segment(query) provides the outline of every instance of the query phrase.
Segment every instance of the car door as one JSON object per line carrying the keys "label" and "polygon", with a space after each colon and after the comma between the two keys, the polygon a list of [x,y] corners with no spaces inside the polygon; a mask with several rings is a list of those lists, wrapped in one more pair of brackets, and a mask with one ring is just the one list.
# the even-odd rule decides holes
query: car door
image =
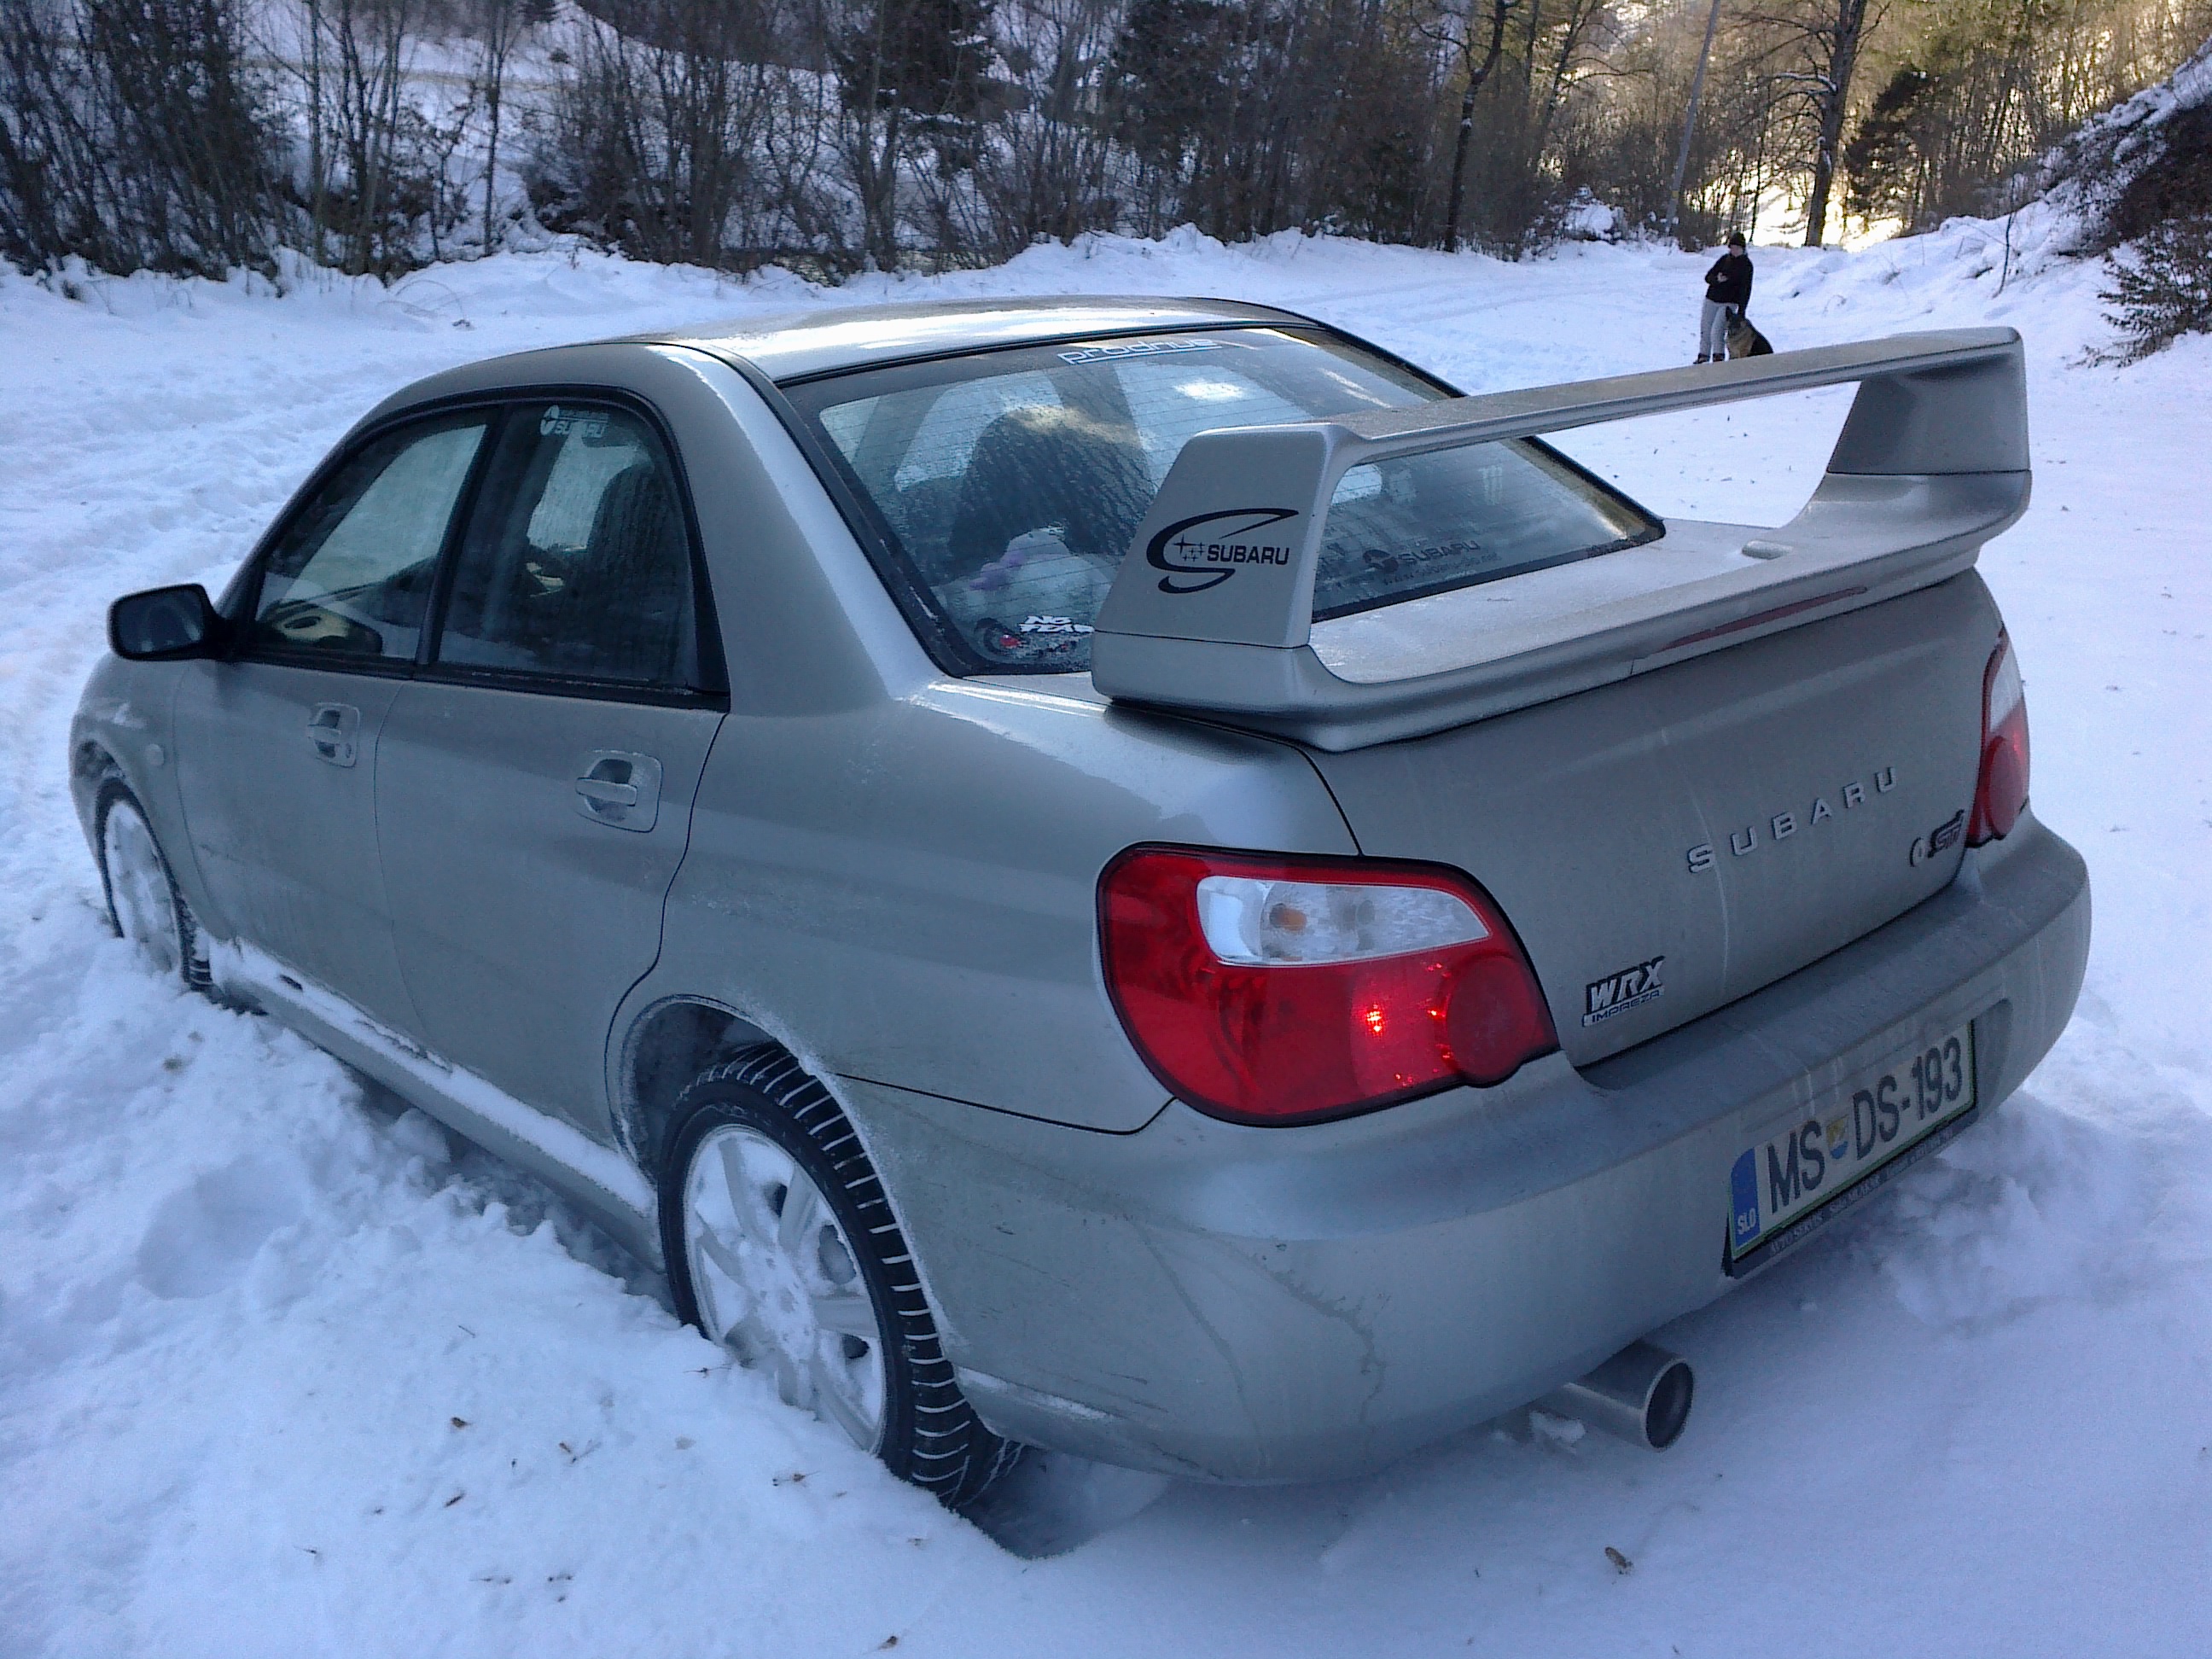
{"label": "car door", "polygon": [[376,812],[382,866],[403,976],[434,1049],[518,1098],[591,1128],[605,1124],[605,1045],[618,1002],[658,957],[663,901],[686,847],[694,793],[726,699],[680,478],[654,422],[641,410],[611,403],[567,399],[514,404],[505,414],[470,521],[459,541],[435,635],[415,679],[398,689],[378,741]]}
{"label": "car door", "polygon": [[374,827],[376,742],[384,717],[416,661],[441,550],[488,434],[491,416],[481,410],[413,422],[374,434],[342,455],[278,528],[248,577],[236,648],[224,659],[186,663],[174,711],[179,785],[192,854],[222,920],[243,939],[389,1025],[405,1030],[414,1024],[389,927]]}

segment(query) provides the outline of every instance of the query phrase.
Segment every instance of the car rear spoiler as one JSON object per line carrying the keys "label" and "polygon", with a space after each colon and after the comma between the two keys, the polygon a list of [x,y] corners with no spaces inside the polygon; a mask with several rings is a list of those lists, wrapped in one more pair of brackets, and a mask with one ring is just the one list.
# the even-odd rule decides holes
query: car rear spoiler
{"label": "car rear spoiler", "polygon": [[[2031,484],[2021,337],[2009,328],[1919,333],[1730,362],[1467,398],[1295,424],[1209,431],[1192,438],[1170,469],[1098,614],[1091,645],[1093,683],[1113,699],[1187,711],[1340,750],[1419,735],[1566,695],[1927,586],[1972,567],[1981,545],[2024,512]],[[1388,652],[1343,678],[1316,653],[1311,611],[1324,520],[1338,483],[1352,466],[1421,453],[1854,381],[1859,388],[1819,486],[1794,520],[1745,541],[1720,561],[1687,554],[1695,537],[1667,537],[1593,560],[1549,568],[1320,626],[1325,631],[1378,617],[1421,647],[1405,654],[1416,670],[1394,679]],[[1512,601],[1479,610],[1467,593]]]}

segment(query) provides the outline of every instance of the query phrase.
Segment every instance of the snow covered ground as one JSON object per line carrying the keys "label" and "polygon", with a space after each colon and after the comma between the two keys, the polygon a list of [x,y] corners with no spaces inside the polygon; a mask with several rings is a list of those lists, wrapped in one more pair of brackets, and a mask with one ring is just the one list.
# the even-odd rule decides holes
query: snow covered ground
{"label": "snow covered ground", "polygon": [[[1437,1447],[1369,1481],[1321,1488],[1224,1491],[1048,1468],[1005,1534],[1088,1540],[1051,1559],[1024,1559],[887,1477],[667,1316],[648,1281],[526,1182],[361,1093],[336,1065],[285,1033],[155,983],[109,938],[63,785],[64,727],[113,594],[164,581],[222,579],[285,495],[348,422],[390,388],[466,356],[750,311],[907,295],[1094,290],[1239,295],[1310,310],[1484,390],[1687,361],[1701,262],[1667,252],[1595,246],[1521,264],[1291,239],[1231,251],[1188,237],[1036,250],[1000,271],[817,293],[783,276],[743,285],[586,257],[510,256],[382,289],[336,282],[279,300],[248,286],[95,283],[81,303],[0,276],[0,1654],[109,1655],[2200,1655],[2212,1650],[2212,816],[2204,482],[2212,456],[2212,340],[2119,372],[2081,361],[2103,337],[2090,268],[2004,269],[1996,226],[1958,227],[1856,253],[1761,251],[1755,316],[1784,348],[1929,325],[2008,321],[2029,339],[2038,486],[2031,515],[1983,556],[2029,677],[2038,811],[2088,855],[2096,884],[2097,942],[2075,1025],[2020,1097],[1891,1198],[1660,1340],[1696,1360],[1700,1403],[1683,1442],[1662,1456],[1502,1422]],[[1570,445],[1662,508],[1779,520],[1809,486],[1848,393],[1829,392],[1579,435]]]}

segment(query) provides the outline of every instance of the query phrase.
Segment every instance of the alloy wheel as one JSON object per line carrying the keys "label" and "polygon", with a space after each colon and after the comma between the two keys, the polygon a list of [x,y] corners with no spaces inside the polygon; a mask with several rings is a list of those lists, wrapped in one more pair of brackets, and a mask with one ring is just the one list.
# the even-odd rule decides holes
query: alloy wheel
{"label": "alloy wheel", "polygon": [[683,1218],[686,1261],[702,1328],[745,1364],[770,1371],[784,1401],[832,1420],[865,1452],[880,1449],[885,1411],[885,1375],[879,1322],[850,1241],[815,1181],[775,1140],[743,1125],[723,1124],[700,1138],[684,1182]]}
{"label": "alloy wheel", "polygon": [[155,968],[164,973],[178,972],[185,957],[179,920],[167,870],[149,826],[135,805],[125,799],[111,805],[102,825],[101,848],[113,917],[119,931]]}

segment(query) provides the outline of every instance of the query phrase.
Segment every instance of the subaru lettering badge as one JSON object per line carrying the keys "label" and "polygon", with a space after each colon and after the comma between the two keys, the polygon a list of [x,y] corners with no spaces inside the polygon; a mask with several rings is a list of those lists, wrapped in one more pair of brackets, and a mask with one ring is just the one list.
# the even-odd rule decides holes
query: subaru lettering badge
{"label": "subaru lettering badge", "polygon": [[1756,1162],[1753,1151],[1745,1151],[1735,1162],[1731,1176],[1733,1233],[1735,1248],[1741,1249],[1757,1238],[1759,1232],[1759,1203]]}

